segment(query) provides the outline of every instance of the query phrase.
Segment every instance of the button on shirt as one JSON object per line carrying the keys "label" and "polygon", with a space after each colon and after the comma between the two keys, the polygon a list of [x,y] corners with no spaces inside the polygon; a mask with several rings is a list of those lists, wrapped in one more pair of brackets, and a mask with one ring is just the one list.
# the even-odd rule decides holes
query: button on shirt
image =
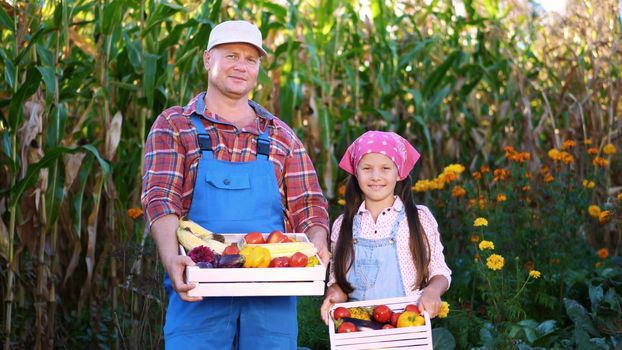
{"label": "button on shirt", "polygon": [[166,214],[186,215],[191,203],[200,152],[196,131],[189,117],[196,111],[198,115],[204,115],[203,122],[211,140],[215,158],[222,161],[235,162],[255,161],[256,157],[256,140],[261,131],[269,127],[270,149],[269,159],[274,163],[274,169],[285,212],[285,232],[305,232],[310,226],[320,226],[328,229],[328,219],[327,204],[318,182],[313,165],[302,143],[289,126],[253,101],[249,101],[249,105],[255,110],[257,117],[255,122],[241,129],[207,110],[197,111],[197,100],[204,97],[204,92],[194,97],[185,107],[176,106],[169,108],[157,117],[146,140],[144,165],[142,201],[148,226]]}
{"label": "button on shirt", "polygon": [[[419,219],[429,242],[431,255],[429,266],[429,272],[430,278],[437,275],[443,275],[451,284],[451,271],[445,261],[438,225],[433,215],[426,206],[418,205]],[[378,216],[375,223],[370,211],[366,209],[364,201],[360,206],[357,214],[361,220],[361,230],[360,237],[368,239],[380,239],[389,237],[392,226],[397,218],[399,211],[404,210],[404,205],[400,198],[396,196],[393,206],[384,209]],[[396,237],[399,267],[407,296],[415,296],[419,290],[413,290],[417,275],[409,246],[409,229],[407,220],[401,220]],[[343,218],[343,213],[334,222],[331,235],[332,251],[334,251]],[[329,286],[335,282],[333,263],[330,264]]]}

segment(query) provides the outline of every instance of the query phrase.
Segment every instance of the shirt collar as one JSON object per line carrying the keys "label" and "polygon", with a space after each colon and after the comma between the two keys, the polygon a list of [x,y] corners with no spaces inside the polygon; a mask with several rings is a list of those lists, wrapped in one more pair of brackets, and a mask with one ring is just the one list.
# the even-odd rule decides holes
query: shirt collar
{"label": "shirt collar", "polygon": [[[394,197],[395,199],[393,204],[390,208],[397,212],[399,212],[403,210],[404,206],[403,202],[402,202],[400,197],[395,195]],[[358,212],[360,214],[367,212],[369,212],[370,211],[366,208],[364,200],[359,207]]]}
{"label": "shirt collar", "polygon": [[[206,92],[205,91],[200,93],[191,99],[189,103],[184,107],[183,115],[189,116],[196,112],[197,114],[202,116],[208,119],[213,120],[212,113],[207,110],[204,104],[204,100]],[[253,109],[258,116],[262,118],[270,121],[274,119],[274,115],[273,115],[263,107],[256,102],[249,99],[248,102],[249,106]]]}

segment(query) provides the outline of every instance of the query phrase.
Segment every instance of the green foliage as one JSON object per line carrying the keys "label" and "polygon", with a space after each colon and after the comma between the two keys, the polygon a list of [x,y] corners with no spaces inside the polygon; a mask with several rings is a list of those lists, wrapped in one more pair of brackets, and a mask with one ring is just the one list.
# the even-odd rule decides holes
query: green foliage
{"label": "green foliage", "polygon": [[[570,2],[567,18],[544,20],[533,10],[503,1],[463,2],[464,12],[453,2],[371,1],[368,9],[357,1],[224,1],[88,0],[47,2],[31,1],[3,1],[0,8],[0,171],[0,271],[3,327],[0,333],[8,346],[31,348],[53,347],[160,348],[164,298],[156,252],[141,220],[127,212],[140,206],[143,144],[152,121],[166,107],[183,104],[207,86],[202,54],[214,24],[226,19],[248,19],[259,24],[268,50],[253,97],[292,126],[307,146],[334,214],[339,213],[336,190],[344,178],[336,164],[347,145],[367,128],[397,131],[414,143],[423,155],[417,170],[427,179],[451,161],[465,164],[469,171],[504,163],[502,148],[508,144],[531,152],[531,166],[509,165],[513,176],[529,171],[536,177],[550,147],[560,148],[560,140],[592,140],[600,155],[611,161],[607,168],[595,168],[583,150],[576,153],[577,167],[556,169],[552,184],[533,186],[531,202],[526,204],[522,188],[530,182],[520,176],[512,182],[492,184],[493,174],[485,173],[482,181],[463,183],[470,199],[491,201],[501,192],[508,200],[486,211],[452,196],[449,191],[421,194],[422,204],[447,203],[437,215],[455,277],[449,297],[454,307],[450,318],[439,322],[451,333],[437,330],[439,347],[467,348],[473,346],[503,347],[509,344],[494,337],[509,334],[517,346],[580,346],[593,338],[611,346],[613,337],[599,324],[602,314],[586,310],[599,334],[577,330],[566,315],[562,298],[574,300],[588,310],[600,296],[600,289],[588,289],[586,283],[602,284],[603,304],[614,312],[609,282],[593,280],[594,247],[608,247],[612,255],[619,253],[619,205],[611,195],[622,182],[619,153],[609,156],[602,154],[604,144],[620,145],[619,44],[619,21],[612,20],[612,2]],[[476,248],[466,240],[474,216],[487,216],[491,222],[486,234],[514,266],[503,288],[512,288],[526,279],[522,263],[531,261],[542,271],[542,280],[530,280],[511,304],[493,290],[483,290],[480,282],[499,277],[472,263]],[[320,348],[327,346],[324,329],[316,317],[317,300],[301,298],[301,315],[314,331],[301,332],[302,342]],[[607,226],[587,215],[584,208],[593,203],[614,214]],[[500,316],[477,311],[496,299]],[[583,178],[598,183],[597,191],[588,191],[580,185]],[[116,115],[122,124],[113,128]]]}

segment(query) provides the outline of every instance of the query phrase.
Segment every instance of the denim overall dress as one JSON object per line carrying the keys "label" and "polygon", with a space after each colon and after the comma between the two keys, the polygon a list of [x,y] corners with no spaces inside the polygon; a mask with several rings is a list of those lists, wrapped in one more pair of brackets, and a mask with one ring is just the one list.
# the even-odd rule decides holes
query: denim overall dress
{"label": "denim overall dress", "polygon": [[405,218],[405,208],[402,208],[395,221],[388,237],[376,240],[361,238],[361,230],[360,215],[355,215],[353,222],[353,237],[355,260],[347,275],[347,279],[354,289],[349,295],[349,301],[361,301],[405,296],[405,292],[398,258],[396,237],[400,223]]}
{"label": "denim overall dress", "polygon": [[[202,155],[199,161],[192,202],[188,217],[211,231],[224,233],[269,232],[276,229],[283,230],[284,217],[282,204],[273,164],[269,159],[270,144],[267,126],[257,141],[257,157],[255,161],[243,162],[228,162],[215,159],[212,150],[212,143],[197,113],[204,113],[203,98],[198,98],[197,111],[191,118],[197,131]],[[166,349],[297,349],[297,328],[296,297],[205,297],[199,302],[186,302],[181,300],[165,277],[169,299],[164,330]]]}

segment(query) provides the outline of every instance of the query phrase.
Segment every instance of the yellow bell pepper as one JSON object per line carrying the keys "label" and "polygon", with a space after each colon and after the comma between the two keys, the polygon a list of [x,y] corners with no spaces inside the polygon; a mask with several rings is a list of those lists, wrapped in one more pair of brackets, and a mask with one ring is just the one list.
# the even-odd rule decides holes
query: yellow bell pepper
{"label": "yellow bell pepper", "polygon": [[240,251],[240,254],[244,256],[245,260],[244,267],[247,268],[264,268],[269,266],[271,260],[271,256],[269,250],[265,248],[258,246],[248,246]]}

